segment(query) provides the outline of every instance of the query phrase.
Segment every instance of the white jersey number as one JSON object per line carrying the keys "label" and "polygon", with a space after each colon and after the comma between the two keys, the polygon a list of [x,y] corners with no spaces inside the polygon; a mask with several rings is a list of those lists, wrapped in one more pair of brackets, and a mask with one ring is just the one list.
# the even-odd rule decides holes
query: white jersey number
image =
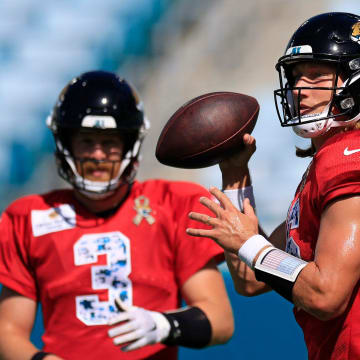
{"label": "white jersey number", "polygon": [[106,324],[111,316],[117,312],[114,301],[115,297],[118,296],[127,304],[132,305],[132,284],[128,277],[131,271],[130,246],[129,240],[125,235],[120,232],[109,232],[111,233],[92,234],[84,235],[74,244],[74,259],[75,265],[79,266],[98,262],[98,255],[106,255],[106,265],[95,265],[91,267],[91,275],[92,289],[97,290],[104,289],[108,290],[108,301],[100,301],[98,295],[84,295],[76,297],[76,312],[77,318],[87,325],[101,325]]}

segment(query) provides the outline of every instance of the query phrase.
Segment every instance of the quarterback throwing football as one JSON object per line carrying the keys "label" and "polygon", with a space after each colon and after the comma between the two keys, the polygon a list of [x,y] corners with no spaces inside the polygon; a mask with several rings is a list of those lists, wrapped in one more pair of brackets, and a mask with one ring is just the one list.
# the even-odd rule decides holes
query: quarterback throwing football
{"label": "quarterback throwing football", "polygon": [[[213,217],[195,212],[189,214],[191,218],[212,226],[212,230],[189,229],[188,234],[211,237],[227,251],[227,259],[238,293],[251,296],[273,289],[295,304],[294,314],[303,331],[308,350],[309,359],[316,360],[360,359],[360,138],[359,126],[360,114],[360,16],[338,12],[318,15],[304,22],[290,39],[284,56],[280,58],[276,66],[280,76],[280,89],[275,91],[278,112],[282,126],[291,126],[297,135],[311,139],[311,146],[307,149],[297,149],[297,156],[311,156],[312,160],[299,185],[288,211],[286,220],[268,237],[259,234],[258,221],[253,209],[248,200],[244,202],[244,214],[237,210],[228,197],[215,188],[211,190],[221,203],[222,207],[206,198],[200,201],[213,211]],[[221,165],[226,188],[237,185],[233,179],[238,174],[238,184],[250,182],[246,164],[255,147],[255,139],[247,134],[247,151]]]}

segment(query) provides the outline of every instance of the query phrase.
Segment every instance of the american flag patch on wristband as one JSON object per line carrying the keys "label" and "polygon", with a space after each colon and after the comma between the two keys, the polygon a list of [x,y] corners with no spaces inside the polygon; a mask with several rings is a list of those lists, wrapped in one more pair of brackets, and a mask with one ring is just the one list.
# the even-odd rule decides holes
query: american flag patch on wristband
{"label": "american flag patch on wristband", "polygon": [[291,281],[295,281],[299,273],[307,264],[307,262],[294,256],[287,253],[279,249],[273,248],[265,249],[265,251],[259,257],[256,262],[255,268]]}

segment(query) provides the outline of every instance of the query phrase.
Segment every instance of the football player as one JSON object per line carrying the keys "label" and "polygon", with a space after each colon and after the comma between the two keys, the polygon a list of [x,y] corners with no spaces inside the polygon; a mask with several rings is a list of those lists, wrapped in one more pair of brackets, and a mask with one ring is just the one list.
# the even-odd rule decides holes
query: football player
{"label": "football player", "polygon": [[[311,146],[307,149],[297,149],[297,156],[312,156],[312,161],[301,180],[287,214],[287,219],[268,238],[259,230],[257,217],[248,199],[243,202],[243,213],[237,210],[228,197],[215,188],[211,190],[224,208],[205,198],[200,201],[214,212],[212,217],[195,212],[190,214],[191,218],[213,226],[210,230],[188,229],[190,235],[207,236],[213,239],[227,251],[227,259],[237,291],[245,295],[255,295],[272,289],[293,303],[296,320],[302,328],[307,346],[309,359],[315,360],[336,359],[360,359],[360,136],[359,127],[360,109],[360,17],[352,14],[336,12],[317,15],[304,22],[295,32],[289,42],[284,56],[280,58],[276,66],[280,76],[280,88],[275,91],[278,113],[282,126],[291,126],[297,135],[311,139]],[[229,160],[221,166],[225,180],[224,187],[229,185],[226,179],[238,172],[238,181],[250,183],[249,173],[245,172],[248,160],[255,149],[255,138],[246,134],[247,150],[236,159]]]}
{"label": "football player", "polygon": [[[199,197],[208,195],[207,191],[197,184],[156,180],[141,182],[134,180],[138,166],[140,146],[149,126],[139,96],[127,81],[112,73],[94,70],[76,77],[63,89],[47,122],[53,134],[56,145],[56,162],[60,176],[72,185],[72,189],[56,190],[43,195],[30,195],[14,201],[3,214],[0,227],[0,281],[3,285],[0,301],[0,357],[8,360],[151,359],[177,359],[177,345],[198,348],[227,342],[233,333],[232,311],[217,262],[223,258],[223,249],[208,239],[194,239],[185,233],[185,228],[197,225],[188,219],[187,214],[198,202]],[[39,350],[29,340],[38,302],[42,305],[45,331],[43,337],[44,349]],[[187,307],[181,307],[181,297],[186,301]]]}

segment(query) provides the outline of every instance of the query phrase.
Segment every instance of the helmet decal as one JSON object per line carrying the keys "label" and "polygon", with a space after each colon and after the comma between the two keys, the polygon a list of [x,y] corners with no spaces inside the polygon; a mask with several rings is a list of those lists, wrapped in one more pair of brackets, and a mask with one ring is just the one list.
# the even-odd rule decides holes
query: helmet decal
{"label": "helmet decal", "polygon": [[83,118],[81,123],[81,127],[95,128],[100,129],[113,129],[117,127],[115,119],[111,116],[110,116],[89,115],[88,115]]}
{"label": "helmet decal", "polygon": [[293,55],[307,53],[312,53],[312,47],[309,45],[304,45],[300,46],[297,46],[291,47],[286,51],[286,55]]}
{"label": "helmet decal", "polygon": [[352,26],[352,30],[350,38],[354,41],[360,44],[360,21],[359,21]]}

